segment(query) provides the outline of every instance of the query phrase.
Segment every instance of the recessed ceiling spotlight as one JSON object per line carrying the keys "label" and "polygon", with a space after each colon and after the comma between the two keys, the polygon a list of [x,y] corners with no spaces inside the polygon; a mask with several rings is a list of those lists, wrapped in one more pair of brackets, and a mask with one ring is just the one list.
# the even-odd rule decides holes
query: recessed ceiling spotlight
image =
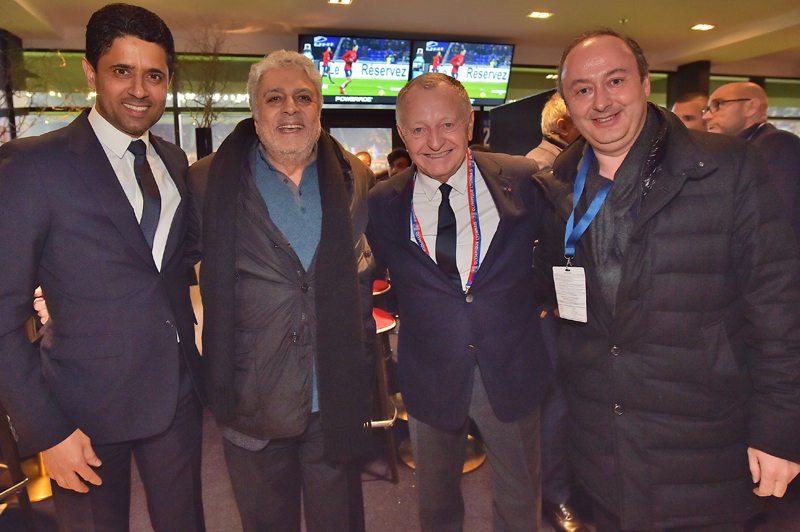
{"label": "recessed ceiling spotlight", "polygon": [[332,4],[336,4],[347,5],[352,3],[352,0],[328,0],[328,2]]}
{"label": "recessed ceiling spotlight", "polygon": [[533,12],[528,15],[529,18],[542,19],[546,19],[551,17],[553,13],[545,12]]}
{"label": "recessed ceiling spotlight", "polygon": [[691,28],[692,30],[703,31],[707,31],[712,29],[716,26],[709,24],[697,24]]}

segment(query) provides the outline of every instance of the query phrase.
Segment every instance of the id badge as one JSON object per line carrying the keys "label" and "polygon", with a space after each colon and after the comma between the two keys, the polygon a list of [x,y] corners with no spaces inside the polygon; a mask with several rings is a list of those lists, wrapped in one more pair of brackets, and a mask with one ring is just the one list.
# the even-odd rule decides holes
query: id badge
{"label": "id badge", "polygon": [[553,267],[553,275],[558,305],[559,314],[561,318],[579,322],[586,323],[588,318],[586,299],[586,285],[584,268],[572,266],[568,267],[561,266]]}

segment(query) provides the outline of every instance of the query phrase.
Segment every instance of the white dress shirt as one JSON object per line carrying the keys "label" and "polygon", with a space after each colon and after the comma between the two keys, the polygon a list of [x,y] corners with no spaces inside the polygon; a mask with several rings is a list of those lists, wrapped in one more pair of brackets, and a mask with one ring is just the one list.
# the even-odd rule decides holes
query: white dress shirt
{"label": "white dress shirt", "polygon": [[[452,188],[449,199],[456,218],[457,234],[456,264],[460,274],[463,290],[466,285],[472,264],[473,250],[473,232],[471,224],[468,190],[467,158],[461,166],[447,182]],[[438,211],[441,201],[440,182],[418,171],[416,177],[413,194],[413,210],[416,215],[421,233],[432,260],[436,261],[436,240],[438,225]],[[475,184],[479,225],[481,230],[480,259],[482,263],[500,221],[498,212],[489,190],[476,164],[475,166]],[[413,222],[410,221],[411,232],[410,239],[416,243],[413,231]]]}
{"label": "white dress shirt", "polygon": [[147,148],[147,159],[160,192],[161,200],[161,211],[153,243],[152,254],[155,263],[160,272],[162,266],[163,256],[167,240],[174,216],[181,199],[179,192],[160,157],[150,143],[148,133],[136,139],[120,131],[110,123],[93,107],[90,112],[88,119],[107,156],[110,163],[128,200],[133,208],[137,221],[140,221],[143,209],[143,195],[135,176],[134,167],[134,156],[128,149],[130,143],[136,140],[142,140]]}

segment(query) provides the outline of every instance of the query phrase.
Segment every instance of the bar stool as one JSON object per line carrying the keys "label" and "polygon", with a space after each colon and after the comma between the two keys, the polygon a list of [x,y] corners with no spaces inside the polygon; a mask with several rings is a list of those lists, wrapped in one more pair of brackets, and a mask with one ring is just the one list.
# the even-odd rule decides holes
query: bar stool
{"label": "bar stool", "polygon": [[[469,434],[465,454],[465,459],[462,474],[465,474],[475,470],[485,462],[486,456],[485,450],[481,441]],[[415,469],[412,446],[410,436],[400,443],[399,451],[400,457],[403,462],[411,468]],[[396,406],[398,412],[397,417],[402,420],[408,421],[408,415],[403,402],[401,393],[397,393],[391,397],[392,401]]]}
{"label": "bar stool", "polygon": [[11,486],[5,489],[0,488],[0,502],[10,500],[13,495],[20,506],[20,510],[27,532],[36,532],[35,520],[29,496],[25,487],[28,483],[28,479],[22,469],[17,449],[15,437],[7,414],[4,408],[0,403],[0,448],[5,459]]}
{"label": "bar stool", "polygon": [[391,473],[391,482],[395,484],[399,483],[398,460],[398,455],[392,428],[397,418],[398,410],[390,398],[389,385],[389,373],[388,368],[392,360],[391,349],[388,332],[396,327],[397,323],[393,316],[380,308],[373,308],[373,314],[376,324],[377,341],[378,349],[376,363],[375,395],[381,421],[372,421],[371,426],[377,428],[385,428],[384,433],[386,437],[387,455]]}
{"label": "bar stool", "polygon": [[375,279],[373,283],[373,307],[386,310],[386,298],[385,294],[389,291],[391,287],[388,281],[381,279]]}

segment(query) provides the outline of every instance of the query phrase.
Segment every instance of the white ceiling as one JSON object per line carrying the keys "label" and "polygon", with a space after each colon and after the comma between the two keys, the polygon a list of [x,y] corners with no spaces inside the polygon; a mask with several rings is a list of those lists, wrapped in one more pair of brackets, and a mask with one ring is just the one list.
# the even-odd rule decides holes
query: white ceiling
{"label": "white ceiling", "polygon": [[[392,36],[451,37],[482,42],[491,41],[516,44],[515,65],[557,65],[563,47],[579,32],[602,24],[632,36],[642,45],[654,70],[675,70],[679,65],[699,60],[711,60],[713,74],[800,77],[800,0],[765,0],[744,2],[737,0],[493,0],[354,0],[351,6],[330,5],[324,0],[174,0],[170,1],[140,0],[135,2],[158,13],[174,31],[179,51],[190,51],[190,40],[206,29],[226,32],[225,52],[240,54],[264,54],[279,48],[296,49],[297,34],[325,30],[373,36],[384,31]],[[108,2],[101,0],[0,0],[0,27],[22,38],[25,48],[83,49],[85,25],[92,12]],[[525,17],[530,11],[548,11],[555,14],[548,20],[536,20]],[[690,27],[700,22],[714,24],[716,28],[707,32],[691,31]]]}

